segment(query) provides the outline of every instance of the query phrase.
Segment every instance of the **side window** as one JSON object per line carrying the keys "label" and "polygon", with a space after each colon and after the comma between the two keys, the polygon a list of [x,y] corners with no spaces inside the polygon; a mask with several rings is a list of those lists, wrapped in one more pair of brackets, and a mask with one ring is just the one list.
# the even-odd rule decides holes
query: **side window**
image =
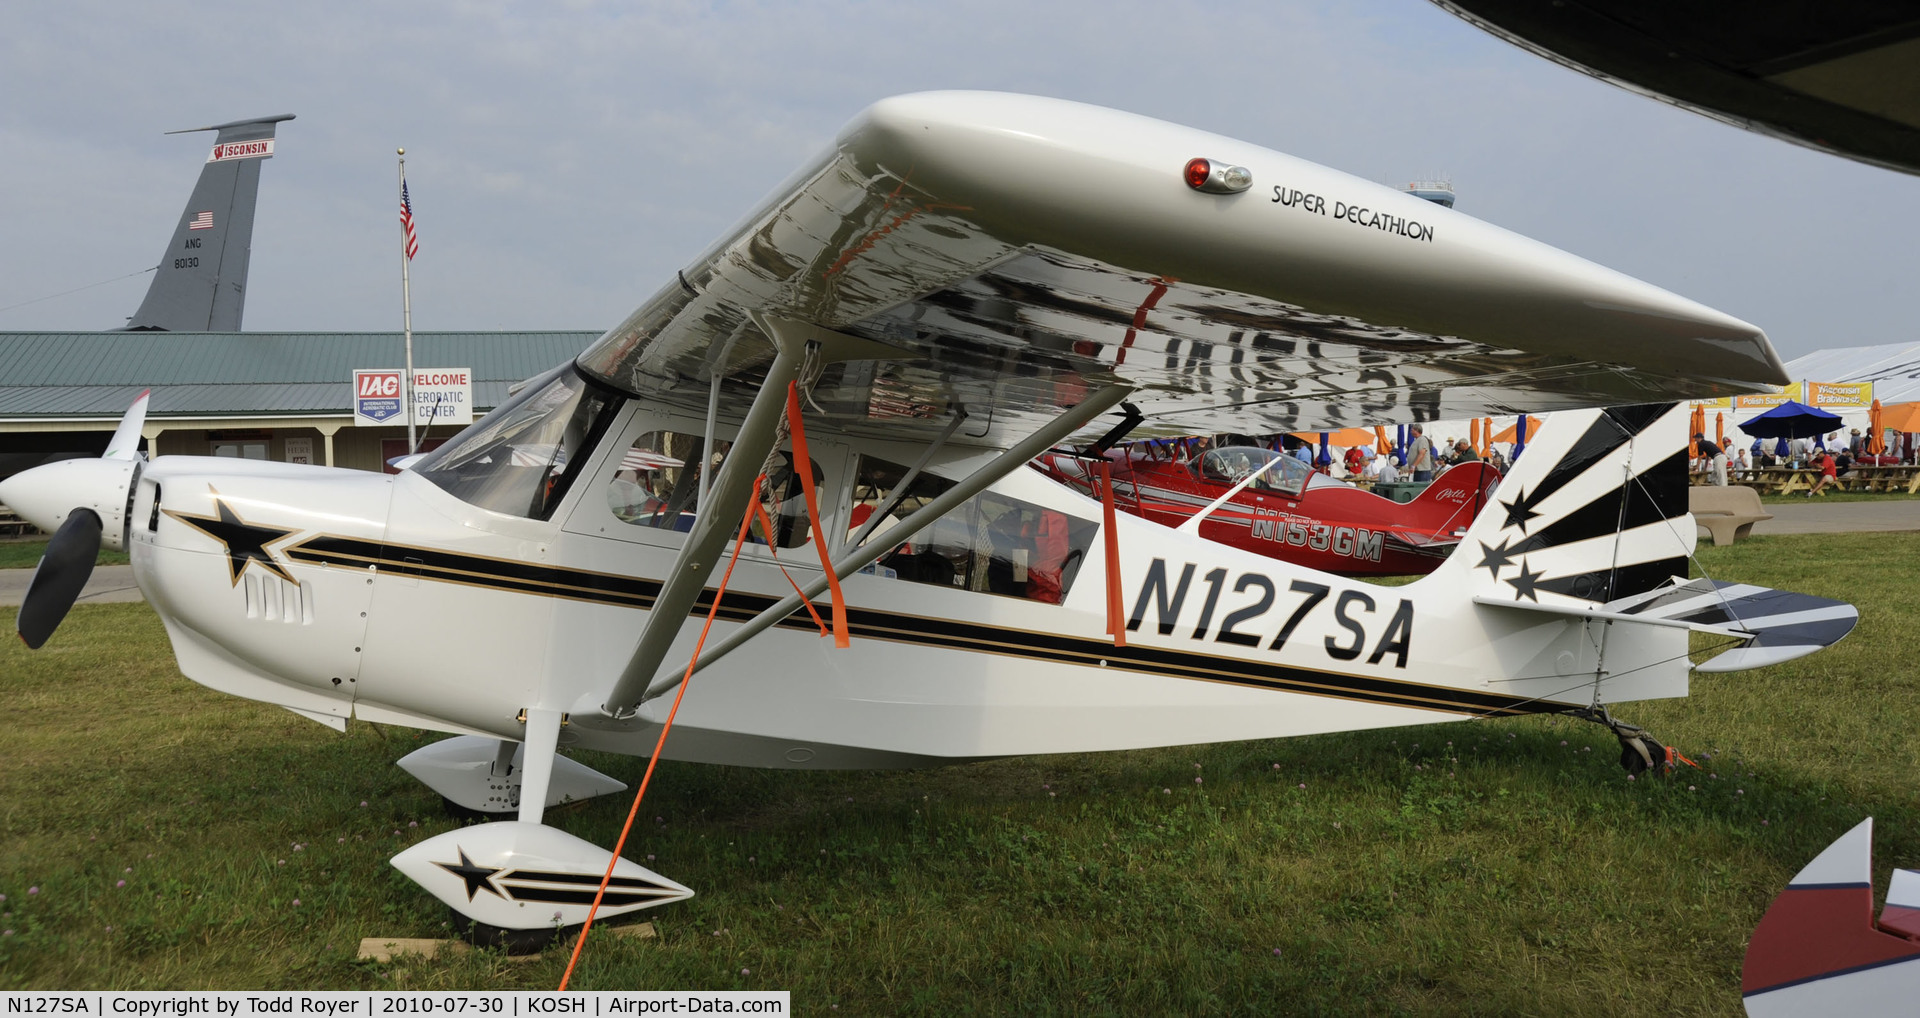
{"label": "side window", "polygon": [[628,447],[607,489],[608,506],[617,519],[632,525],[679,531],[689,531],[696,514],[702,469],[716,469],[731,444],[723,441],[713,443],[713,463],[702,464],[705,447],[702,436],[658,430],[641,435]]}
{"label": "side window", "polygon": [[[1098,529],[1093,522],[987,491],[945,515],[876,561],[875,572],[898,579],[1016,597],[1047,603],[1062,603]],[[856,469],[849,537],[864,529],[907,472],[905,466],[862,456]],[[867,539],[882,536],[896,518],[904,518],[953,486],[950,481],[922,473],[884,519],[872,527]]]}
{"label": "side window", "polygon": [[[712,445],[711,462],[702,463],[707,451],[701,435],[657,430],[640,435],[626,451],[607,488],[608,507],[616,518],[631,525],[687,532],[700,511],[699,496],[703,469],[711,477],[725,459],[732,443],[718,439]],[[792,453],[777,450],[763,466],[767,476],[761,493],[766,522],[756,519],[750,527],[749,542],[767,544],[766,523],[771,523],[775,532],[772,544],[781,549],[804,546],[810,538],[802,484],[793,467]],[[816,485],[823,481],[822,470],[815,464],[811,465]]]}

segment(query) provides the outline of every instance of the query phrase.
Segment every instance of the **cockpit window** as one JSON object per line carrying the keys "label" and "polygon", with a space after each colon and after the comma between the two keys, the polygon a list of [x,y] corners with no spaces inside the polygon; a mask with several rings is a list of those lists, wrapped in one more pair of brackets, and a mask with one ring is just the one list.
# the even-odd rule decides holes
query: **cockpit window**
{"label": "cockpit window", "polygon": [[[700,435],[653,430],[638,437],[625,452],[607,488],[609,508],[618,519],[631,525],[681,531],[689,530],[700,508],[698,499],[706,447]],[[715,441],[708,470],[718,467],[731,445],[727,441]]]}
{"label": "cockpit window", "polygon": [[1196,468],[1202,480],[1232,486],[1258,471],[1260,476],[1247,487],[1257,490],[1297,496],[1303,491],[1313,470],[1307,463],[1286,454],[1254,446],[1231,446],[1207,450]]}
{"label": "cockpit window", "polygon": [[[1097,527],[1094,523],[988,490],[962,504],[880,558],[868,571],[902,580],[1024,598],[1051,604],[1062,603],[1091,545]],[[859,533],[888,502],[909,468],[863,455],[859,461],[854,485],[849,537]],[[883,537],[894,521],[907,516],[953,486],[951,481],[923,472],[866,535],[867,540]]]}
{"label": "cockpit window", "polygon": [[496,512],[536,519],[548,519],[583,465],[588,452],[606,428],[621,402],[621,398],[584,380],[567,364],[529,383],[524,390],[424,458],[414,467],[414,471],[467,503]]}

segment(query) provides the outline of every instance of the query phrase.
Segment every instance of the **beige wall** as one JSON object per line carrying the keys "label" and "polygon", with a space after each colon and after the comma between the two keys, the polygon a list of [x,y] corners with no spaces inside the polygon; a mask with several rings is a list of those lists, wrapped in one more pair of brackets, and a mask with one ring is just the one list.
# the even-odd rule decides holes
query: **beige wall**
{"label": "beige wall", "polygon": [[[405,426],[357,428],[337,419],[249,419],[174,421],[149,419],[144,430],[149,439],[151,455],[210,455],[214,432],[266,432],[270,460],[286,461],[286,438],[303,436],[312,440],[314,463],[326,464],[326,430],[333,430],[333,466],[376,471],[382,466],[382,439],[405,440]],[[7,433],[54,432],[112,432],[117,421],[64,421],[58,422],[0,421],[0,450],[5,450]],[[429,429],[427,437],[444,440],[457,432],[457,428],[444,425]]]}

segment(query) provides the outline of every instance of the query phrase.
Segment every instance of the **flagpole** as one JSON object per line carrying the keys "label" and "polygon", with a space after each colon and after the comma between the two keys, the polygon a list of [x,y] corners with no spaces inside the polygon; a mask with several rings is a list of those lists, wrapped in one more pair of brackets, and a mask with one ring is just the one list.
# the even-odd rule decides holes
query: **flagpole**
{"label": "flagpole", "polygon": [[[414,365],[411,338],[411,323],[408,236],[403,230],[402,245],[403,324],[405,351],[405,367],[402,383],[403,411],[407,422],[407,442],[409,455],[416,452],[418,447],[413,396]],[[404,166],[404,148],[397,148],[399,181],[403,193],[405,186]]]}

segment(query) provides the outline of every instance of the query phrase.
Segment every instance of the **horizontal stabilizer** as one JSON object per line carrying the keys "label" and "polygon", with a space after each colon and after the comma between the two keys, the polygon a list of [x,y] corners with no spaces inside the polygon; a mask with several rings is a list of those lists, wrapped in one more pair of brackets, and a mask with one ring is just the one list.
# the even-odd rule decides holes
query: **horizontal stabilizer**
{"label": "horizontal stabilizer", "polygon": [[1696,671],[1711,673],[1746,670],[1790,661],[1832,645],[1850,633],[1858,621],[1858,609],[1844,602],[1751,585],[1705,579],[1683,580],[1675,576],[1667,585],[1601,605],[1521,602],[1483,596],[1473,598],[1477,604],[1580,618],[1676,628],[1739,639],[1743,642],[1694,667]]}
{"label": "horizontal stabilizer", "polygon": [[1912,938],[1920,938],[1920,872],[1897,868],[1893,872],[1879,924],[1883,930]]}

